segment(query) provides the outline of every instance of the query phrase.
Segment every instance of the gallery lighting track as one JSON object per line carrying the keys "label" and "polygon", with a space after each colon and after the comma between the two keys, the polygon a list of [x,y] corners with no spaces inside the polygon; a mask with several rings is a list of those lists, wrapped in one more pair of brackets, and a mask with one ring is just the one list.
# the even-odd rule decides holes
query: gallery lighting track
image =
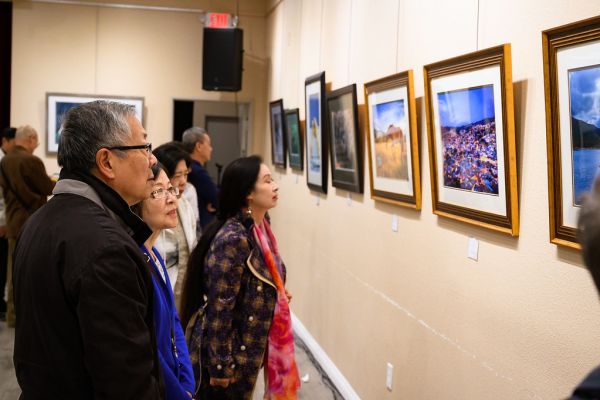
{"label": "gallery lighting track", "polygon": [[176,12],[200,14],[206,13],[203,9],[184,8],[174,7],[152,6],[132,4],[108,3],[100,3],[88,1],[62,0],[29,0],[34,3],[42,3],[66,5],[85,6],[108,8],[128,9],[169,12]]}

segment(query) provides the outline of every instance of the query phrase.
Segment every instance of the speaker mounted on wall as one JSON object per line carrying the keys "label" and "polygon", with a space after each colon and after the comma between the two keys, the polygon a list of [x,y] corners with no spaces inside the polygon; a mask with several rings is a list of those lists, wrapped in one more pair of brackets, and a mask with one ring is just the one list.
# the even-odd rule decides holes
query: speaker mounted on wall
{"label": "speaker mounted on wall", "polygon": [[243,30],[236,28],[204,28],[203,49],[203,89],[209,91],[227,91],[236,92],[241,90],[242,83],[243,59]]}

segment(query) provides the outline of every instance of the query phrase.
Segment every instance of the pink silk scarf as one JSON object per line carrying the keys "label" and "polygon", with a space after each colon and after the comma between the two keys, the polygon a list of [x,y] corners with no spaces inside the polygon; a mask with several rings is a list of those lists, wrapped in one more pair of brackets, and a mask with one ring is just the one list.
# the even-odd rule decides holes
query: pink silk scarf
{"label": "pink silk scarf", "polygon": [[301,385],[294,355],[294,340],[293,336],[290,310],[283,282],[278,268],[279,256],[276,240],[267,221],[262,221],[269,240],[268,242],[259,226],[253,224],[253,233],[261,248],[263,256],[277,289],[277,300],[273,318],[268,337],[268,346],[266,363],[267,383],[266,392],[271,400],[297,400],[297,391]]}

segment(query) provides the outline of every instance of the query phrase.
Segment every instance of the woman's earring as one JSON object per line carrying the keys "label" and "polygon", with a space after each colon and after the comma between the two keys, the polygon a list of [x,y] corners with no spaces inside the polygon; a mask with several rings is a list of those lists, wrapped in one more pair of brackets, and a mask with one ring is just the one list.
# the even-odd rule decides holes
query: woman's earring
{"label": "woman's earring", "polygon": [[250,205],[249,205],[246,212],[249,217],[252,217],[252,209]]}

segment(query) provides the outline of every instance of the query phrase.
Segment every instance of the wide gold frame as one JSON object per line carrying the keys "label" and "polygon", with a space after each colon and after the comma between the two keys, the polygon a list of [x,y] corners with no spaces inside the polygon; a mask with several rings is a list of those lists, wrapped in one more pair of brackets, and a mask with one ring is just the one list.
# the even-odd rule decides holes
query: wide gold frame
{"label": "wide gold frame", "polygon": [[[504,44],[424,66],[424,75],[426,112],[432,193],[433,212],[438,215],[518,237],[519,231],[518,186],[516,152],[516,144],[514,118],[514,107],[511,62],[511,49],[510,44]],[[431,80],[437,78],[450,75],[483,69],[495,65],[500,65],[502,97],[503,137],[505,149],[503,156],[498,154],[498,158],[503,157],[505,168],[506,216],[460,206],[439,201],[439,196],[437,188],[437,179],[436,140],[431,93]]]}
{"label": "wide gold frame", "polygon": [[[364,94],[366,106],[366,135],[368,146],[368,154],[371,198],[376,201],[380,201],[404,207],[412,208],[417,210],[421,210],[421,183],[418,130],[417,125],[416,104],[414,94],[414,88],[413,71],[410,70],[368,82],[364,84]],[[408,99],[407,110],[407,115],[409,120],[411,141],[410,142],[412,165],[413,196],[397,193],[388,192],[374,189],[373,178],[374,175],[373,166],[371,142],[370,107],[368,99],[370,94],[400,87],[406,86]]]}
{"label": "wide gold frame", "polygon": [[577,229],[563,225],[562,205],[562,172],[560,139],[561,135],[559,122],[560,118],[558,102],[558,79],[556,67],[557,53],[560,49],[582,44],[593,41],[600,40],[600,16],[550,29],[542,32],[542,40],[544,67],[544,76],[547,146],[550,237],[550,242],[559,245],[574,249],[582,249],[577,240]]}

